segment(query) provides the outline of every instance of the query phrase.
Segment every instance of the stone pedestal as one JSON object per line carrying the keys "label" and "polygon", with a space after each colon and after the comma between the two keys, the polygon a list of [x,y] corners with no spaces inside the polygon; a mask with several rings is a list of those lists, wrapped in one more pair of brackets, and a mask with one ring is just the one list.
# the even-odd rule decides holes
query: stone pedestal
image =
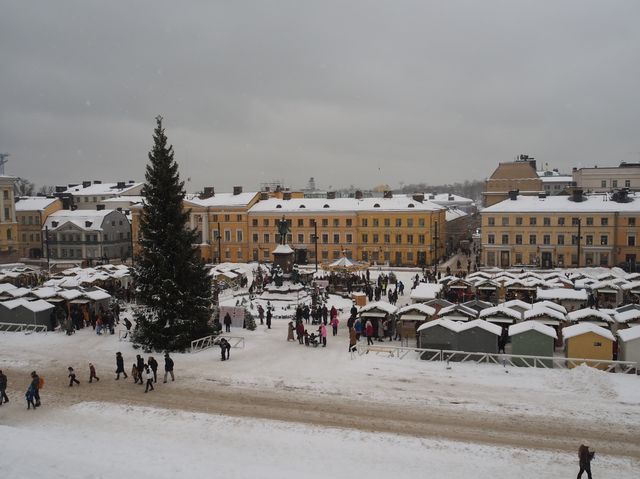
{"label": "stone pedestal", "polygon": [[292,271],[294,262],[294,250],[288,245],[279,245],[276,249],[272,251],[273,259],[273,264],[280,266],[285,276],[289,277]]}

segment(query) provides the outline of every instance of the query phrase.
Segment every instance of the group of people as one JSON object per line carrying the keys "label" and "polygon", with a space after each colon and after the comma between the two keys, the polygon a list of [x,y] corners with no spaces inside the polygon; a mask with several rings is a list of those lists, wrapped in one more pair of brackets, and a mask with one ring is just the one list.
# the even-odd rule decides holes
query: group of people
{"label": "group of people", "polygon": [[[136,357],[136,362],[132,364],[131,373],[135,384],[146,384],[145,393],[154,389],[153,383],[157,383],[157,372],[159,365],[156,359],[152,356],[149,357],[146,363],[139,353]],[[167,383],[169,375],[172,381],[175,381],[174,372],[174,362],[168,353],[164,353],[164,383]],[[116,380],[120,380],[120,374],[124,374],[124,379],[128,378],[124,365],[124,359],[121,352],[116,352]]]}

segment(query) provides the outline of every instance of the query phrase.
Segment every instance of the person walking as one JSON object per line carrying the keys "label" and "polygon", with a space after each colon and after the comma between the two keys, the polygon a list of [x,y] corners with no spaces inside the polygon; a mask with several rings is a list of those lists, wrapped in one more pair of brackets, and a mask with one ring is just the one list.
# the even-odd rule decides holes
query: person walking
{"label": "person walking", "polygon": [[154,377],[153,373],[151,369],[148,365],[145,365],[144,372],[144,377],[146,384],[145,391],[143,392],[148,393],[149,389],[154,390],[153,381],[154,381]]}
{"label": "person walking", "polygon": [[223,322],[225,326],[225,332],[229,332],[231,331],[230,327],[231,329],[232,320],[230,314],[229,315],[228,311],[224,317]]}
{"label": "person walking", "polygon": [[296,326],[296,330],[297,338],[300,344],[302,345],[304,340],[304,331],[305,331],[303,322],[302,321],[298,321]]}
{"label": "person walking", "polygon": [[27,402],[27,408],[28,410],[32,408],[35,410],[37,407],[35,400],[35,392],[33,387],[32,384],[30,384],[25,394],[25,398]]}
{"label": "person walking", "polygon": [[152,370],[155,384],[157,381],[157,375],[158,363],[153,356],[150,356],[147,363],[151,370]]}
{"label": "person walking", "polygon": [[367,338],[367,345],[372,345],[374,344],[373,339],[373,327],[372,322],[368,320],[366,323],[365,330],[365,334]]}
{"label": "person walking", "polygon": [[4,371],[0,370],[0,405],[2,405],[4,401],[5,402],[9,402],[9,399],[6,393],[7,383],[7,376],[2,372]]}
{"label": "person walking", "polygon": [[353,328],[355,330],[356,336],[357,341],[359,341],[363,329],[362,320],[359,318],[357,318],[354,323]]}
{"label": "person walking", "polygon": [[144,360],[140,354],[136,355],[136,365],[138,372],[138,376],[140,379],[140,385],[144,384],[143,383],[143,377],[145,365]]}
{"label": "person walking", "polygon": [[326,325],[322,322],[321,322],[318,330],[321,338],[322,346],[322,347],[326,347],[327,341],[327,330]]}
{"label": "person walking", "polygon": [[349,346],[349,352],[355,352],[357,349],[357,342],[356,333],[354,328],[350,328],[349,331],[349,339],[350,337]]}
{"label": "person walking", "polygon": [[258,305],[258,313],[261,326],[262,325],[264,324],[264,309],[262,305]]}
{"label": "person walking", "polygon": [[335,336],[337,335],[339,322],[337,315],[331,317],[330,324],[332,328],[332,335]]}
{"label": "person walking", "polygon": [[295,340],[294,335],[294,330],[295,328],[292,320],[288,324],[288,332],[287,341],[293,341]]}
{"label": "person walking", "polygon": [[116,373],[117,375],[115,379],[119,381],[120,375],[121,374],[125,375],[124,376],[124,380],[125,379],[129,378],[124,368],[124,361],[121,352],[117,352],[116,355]]}
{"label": "person walking", "polygon": [[174,362],[170,356],[169,357],[169,353],[165,353],[164,357],[165,365],[164,383],[167,383],[167,378],[169,374],[171,376],[171,380],[174,381],[174,372],[173,374],[174,366]]}
{"label": "person walking", "polygon": [[135,385],[136,384],[140,381],[141,386],[143,383],[142,377],[136,363],[132,364],[131,374],[134,380]]}
{"label": "person walking", "polygon": [[579,460],[579,472],[576,479],[581,479],[583,472],[586,472],[588,479],[592,479],[590,464],[593,459],[595,455],[595,452],[590,452],[588,446],[582,444],[579,448],[578,452]]}
{"label": "person walking", "polygon": [[230,352],[231,346],[229,342],[224,338],[222,338],[219,343],[219,344],[221,351],[221,360],[224,361],[228,359],[229,359]]}
{"label": "person walking", "polygon": [[271,324],[272,316],[271,309],[269,308],[267,309],[266,318],[266,324],[268,329],[271,329]]}
{"label": "person walking", "polygon": [[75,382],[79,387],[80,383],[76,378],[76,375],[73,368],[72,367],[68,367],[68,377],[70,378],[69,387],[72,387]]}
{"label": "person walking", "polygon": [[31,376],[32,380],[31,381],[31,387],[33,391],[33,399],[35,400],[34,407],[40,407],[41,405],[39,391],[41,387],[41,380],[39,376],[36,371],[32,371]]}
{"label": "person walking", "polygon": [[93,364],[89,362],[89,366],[90,376],[89,382],[90,384],[95,377],[96,381],[99,381],[99,377],[97,377],[96,372],[96,370]]}

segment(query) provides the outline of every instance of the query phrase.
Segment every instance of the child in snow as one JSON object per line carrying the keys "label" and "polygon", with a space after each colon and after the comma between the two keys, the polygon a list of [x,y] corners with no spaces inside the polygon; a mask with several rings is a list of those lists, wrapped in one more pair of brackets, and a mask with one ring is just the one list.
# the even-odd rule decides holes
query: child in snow
{"label": "child in snow", "polygon": [[143,382],[139,371],[137,367],[136,363],[133,363],[131,371],[131,374],[136,384],[137,384],[139,380],[141,385]]}
{"label": "child in snow", "polygon": [[93,364],[91,363],[89,363],[90,375],[89,383],[90,381],[90,384],[95,377],[96,381],[99,381],[99,377],[97,377],[95,368]]}
{"label": "child in snow", "polygon": [[72,387],[74,383],[75,383],[80,386],[80,382],[76,379],[76,376],[74,371],[72,367],[68,367],[68,373],[69,371],[68,377],[70,378],[69,387]]}
{"label": "child in snow", "polygon": [[33,388],[30,385],[25,394],[25,397],[27,401],[28,409],[31,409],[32,406],[34,410],[36,409],[35,396]]}

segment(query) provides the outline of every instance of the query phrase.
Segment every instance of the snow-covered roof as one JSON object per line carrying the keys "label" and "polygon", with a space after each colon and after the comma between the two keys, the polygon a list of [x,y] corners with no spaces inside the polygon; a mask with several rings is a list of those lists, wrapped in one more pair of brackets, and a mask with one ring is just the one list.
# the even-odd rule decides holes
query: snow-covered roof
{"label": "snow-covered roof", "polygon": [[474,309],[465,306],[461,304],[453,304],[453,305],[441,308],[438,312],[438,317],[441,317],[449,315],[454,315],[458,313],[468,317],[477,318],[479,313]]}
{"label": "snow-covered roof", "polygon": [[32,294],[41,299],[44,299],[53,297],[57,296],[58,289],[57,289],[53,287],[41,287],[32,290]]}
{"label": "snow-covered roof", "polygon": [[640,290],[640,280],[634,280],[622,285],[621,284],[621,289],[626,290],[624,291]]}
{"label": "snow-covered roof", "polygon": [[92,184],[85,187],[80,184],[66,189],[63,193],[69,193],[75,195],[93,195],[97,196],[112,195],[126,195],[129,191],[137,189],[144,184],[141,182],[135,182],[131,183],[125,182],[123,187],[118,187],[118,183],[105,182],[97,183],[93,182]]}
{"label": "snow-covered roof", "polygon": [[[83,230],[102,231],[102,224],[106,216],[117,210],[77,210],[60,210],[49,215],[45,222],[45,226],[51,229],[56,229],[69,222]],[[53,227],[53,222],[57,222],[57,226]],[[87,226],[87,222],[91,222],[90,226]],[[126,218],[123,214],[122,218]]]}
{"label": "snow-covered roof", "polygon": [[445,213],[445,218],[447,222],[455,220],[463,217],[468,216],[468,213],[458,208],[452,207],[448,207]]}
{"label": "snow-covered roof", "polygon": [[258,193],[256,192],[244,192],[235,195],[232,193],[215,193],[215,195],[208,198],[202,199],[196,197],[185,201],[186,207],[190,204],[205,207],[214,208],[237,207],[246,207],[255,198]]}
{"label": "snow-covered roof", "polygon": [[496,306],[484,309],[480,311],[479,316],[481,318],[493,317],[495,316],[497,317],[504,316],[516,319],[516,320],[522,317],[521,313],[513,309],[506,307],[502,304]]}
{"label": "snow-covered roof", "polygon": [[588,293],[584,290],[576,290],[565,288],[556,288],[554,289],[537,289],[537,298],[541,300],[571,300],[586,301],[588,298]]}
{"label": "snow-covered roof", "polygon": [[570,196],[548,196],[541,198],[534,196],[527,196],[519,195],[516,200],[507,199],[496,204],[483,209],[481,213],[485,215],[500,213],[522,213],[526,212],[535,213],[553,213],[557,214],[568,213],[592,213],[623,212],[640,213],[640,198],[636,198],[633,194],[628,197],[633,200],[626,203],[620,203],[610,200],[608,195],[600,195],[584,196],[585,200],[581,202],[576,202],[572,201]]}
{"label": "snow-covered roof", "polygon": [[525,321],[509,326],[509,336],[513,336],[524,332],[533,330],[553,338],[557,340],[557,335],[556,330],[552,327],[541,323],[537,321]]}
{"label": "snow-covered roof", "polygon": [[0,293],[5,292],[16,289],[18,288],[14,285],[10,283],[0,283]]}
{"label": "snow-covered roof", "polygon": [[57,198],[39,197],[16,197],[15,208],[16,212],[31,211],[43,211],[52,204],[59,200]]}
{"label": "snow-covered roof", "polygon": [[412,300],[423,301],[433,299],[435,299],[442,290],[443,285],[436,283],[420,283],[410,292],[410,297]]}
{"label": "snow-covered roof", "polygon": [[505,307],[513,309],[515,307],[525,310],[529,310],[534,306],[531,304],[523,301],[519,299],[515,299],[507,301],[502,305]]}
{"label": "snow-covered roof", "polygon": [[535,304],[553,309],[554,309],[564,314],[568,313],[567,312],[566,308],[563,306],[552,301],[547,300],[543,300],[541,301],[537,301]]}
{"label": "snow-covered roof", "polygon": [[557,310],[553,309],[547,307],[534,304],[532,309],[524,312],[524,320],[539,318],[537,317],[546,316],[561,321],[565,321],[565,315]]}
{"label": "snow-covered roof", "polygon": [[460,331],[469,330],[475,328],[479,328],[498,336],[502,335],[502,329],[501,327],[489,322],[482,319],[476,319],[462,324]]}
{"label": "snow-covered roof", "polygon": [[566,318],[570,321],[577,321],[588,318],[592,318],[610,323],[613,322],[613,318],[608,314],[599,310],[595,309],[588,308],[584,308],[579,310],[573,311],[568,313]]}
{"label": "snow-covered roof", "polygon": [[410,313],[417,313],[421,315],[430,316],[436,313],[436,309],[423,303],[413,303],[415,304],[410,304],[403,307],[398,310],[398,315],[402,315]]}
{"label": "snow-covered roof", "polygon": [[461,327],[463,323],[444,318],[442,319],[438,319],[427,322],[418,327],[417,331],[419,332],[424,330],[438,326],[441,326],[445,328],[455,332],[459,332]]}
{"label": "snow-covered roof", "polygon": [[377,301],[368,304],[359,309],[359,313],[362,313],[378,309],[390,314],[394,314],[398,308],[385,301]]}
{"label": "snow-covered roof", "polygon": [[6,291],[9,295],[15,298],[23,297],[31,292],[31,290],[27,288],[21,287],[19,288],[11,289]]}
{"label": "snow-covered roof", "polygon": [[440,205],[427,201],[421,203],[409,198],[400,196],[391,198],[337,198],[333,199],[315,198],[294,198],[287,200],[272,198],[260,201],[250,208],[249,213],[286,213],[300,212],[305,213],[314,212],[319,213],[324,212],[329,213],[339,211],[344,212],[367,211],[401,211],[405,212],[420,211],[436,211],[444,209]]}
{"label": "snow-covered roof", "polygon": [[625,329],[620,329],[616,332],[621,341],[626,342],[638,339],[640,339],[640,325],[629,328]]}
{"label": "snow-covered roof", "polygon": [[620,286],[613,281],[611,280],[607,280],[603,281],[599,281],[590,285],[591,289],[595,291],[605,290],[614,291],[616,292],[620,290]]}
{"label": "snow-covered roof", "polygon": [[585,322],[563,328],[562,333],[564,341],[577,336],[591,332],[612,341],[616,341],[613,335],[609,330],[602,327],[589,322]]}
{"label": "snow-covered roof", "polygon": [[447,193],[441,193],[437,194],[431,193],[425,193],[424,195],[425,199],[434,203],[444,205],[449,205],[453,204],[460,205],[472,205],[475,203],[472,199],[464,197],[459,195]]}
{"label": "snow-covered roof", "polygon": [[43,300],[28,301],[24,298],[16,299],[0,303],[1,304],[9,309],[13,309],[20,306],[24,307],[28,309],[33,312],[39,312],[54,308],[54,305]]}
{"label": "snow-covered roof", "polygon": [[614,320],[619,323],[625,323],[639,319],[640,319],[640,310],[632,309],[627,311],[619,312],[615,312],[613,316]]}
{"label": "snow-covered roof", "polygon": [[71,300],[79,297],[82,296],[82,292],[79,291],[74,289],[66,289],[58,291],[58,296],[59,296],[67,300]]}

